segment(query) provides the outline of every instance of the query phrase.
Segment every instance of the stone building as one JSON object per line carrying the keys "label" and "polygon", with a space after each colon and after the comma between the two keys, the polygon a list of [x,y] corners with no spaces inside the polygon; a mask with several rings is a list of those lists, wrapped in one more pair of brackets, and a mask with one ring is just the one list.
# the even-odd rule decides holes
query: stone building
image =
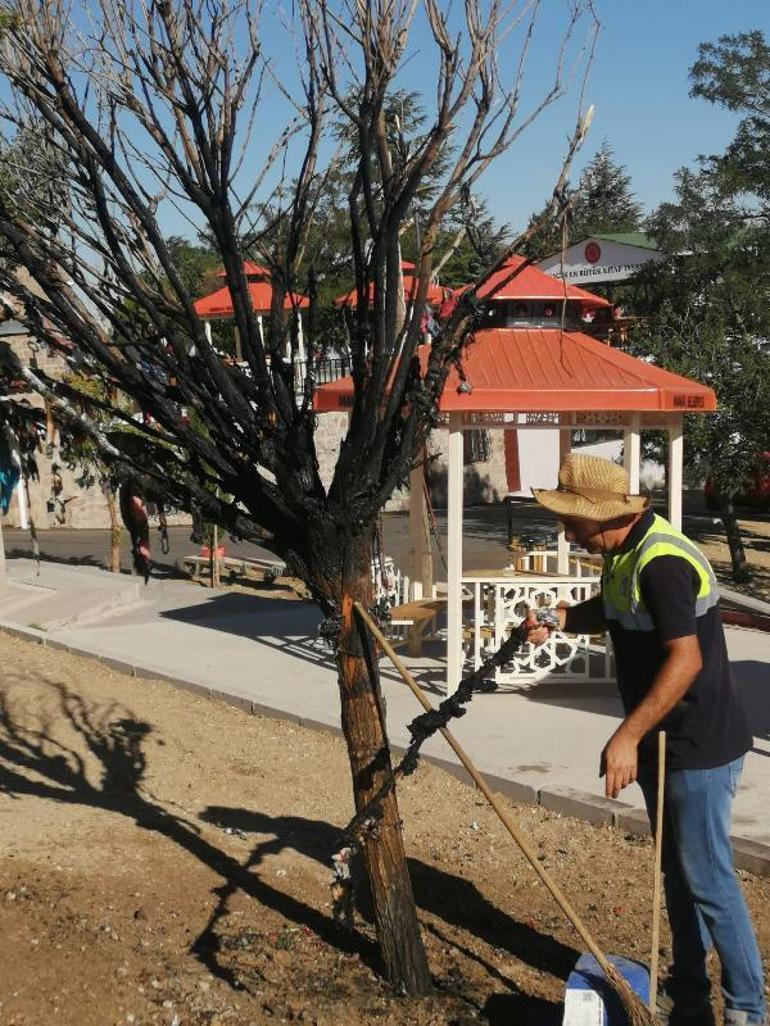
{"label": "stone building", "polygon": [[[38,530],[53,527],[109,527],[109,516],[105,499],[99,488],[82,488],[77,481],[77,473],[66,467],[58,452],[58,436],[54,434],[37,454],[38,478],[18,485],[5,520],[9,526],[26,527],[30,518]],[[0,342],[8,344],[22,364],[36,368],[55,379],[59,378],[66,372],[66,364],[63,358],[35,340],[20,322],[10,319],[0,324]],[[18,400],[43,409],[45,403],[35,392],[18,395]]]}

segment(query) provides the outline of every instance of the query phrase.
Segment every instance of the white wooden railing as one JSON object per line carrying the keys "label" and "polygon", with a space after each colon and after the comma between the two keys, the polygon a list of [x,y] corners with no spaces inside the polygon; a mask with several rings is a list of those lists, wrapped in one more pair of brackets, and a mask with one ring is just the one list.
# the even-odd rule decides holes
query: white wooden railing
{"label": "white wooden railing", "polygon": [[387,557],[381,561],[376,559],[371,564],[375,603],[378,603],[384,599],[390,608],[406,603],[410,600],[410,578],[399,569],[391,557]]}
{"label": "white wooden railing", "polygon": [[[463,578],[463,585],[473,596],[473,619],[466,627],[467,655],[475,670],[497,650],[513,628],[520,624],[528,609],[546,606],[555,607],[562,603],[573,605],[592,597],[599,589],[599,577],[514,576],[509,577],[482,578],[476,577]],[[546,678],[555,681],[610,681],[615,679],[613,657],[608,637],[594,638],[587,635],[571,635],[555,632],[543,646],[524,646],[508,665],[498,668],[496,672],[496,683],[534,682]]]}
{"label": "white wooden railing", "polygon": [[[472,618],[465,625],[466,658],[475,670],[498,649],[513,628],[519,625],[529,608],[577,604],[597,594],[600,581],[599,567],[584,556],[570,555],[570,577],[554,577],[558,555],[550,550],[533,550],[516,557],[516,565],[521,575],[485,577],[463,577],[463,594],[472,601],[465,605],[465,616],[472,612]],[[568,635],[556,631],[542,647],[525,646],[509,664],[496,670],[496,683],[525,683],[547,679],[557,681],[615,681],[614,660],[608,636]],[[408,603],[411,599],[409,576],[399,569],[392,558],[387,557],[382,561],[372,560],[372,577],[375,602],[383,602],[390,608]],[[404,640],[406,628],[394,623],[387,631],[394,641]]]}

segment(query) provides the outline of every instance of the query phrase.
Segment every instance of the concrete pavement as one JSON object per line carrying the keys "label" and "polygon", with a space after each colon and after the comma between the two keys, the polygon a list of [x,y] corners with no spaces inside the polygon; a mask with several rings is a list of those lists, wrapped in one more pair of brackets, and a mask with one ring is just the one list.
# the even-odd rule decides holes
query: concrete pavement
{"label": "concrete pavement", "polygon": [[[99,658],[138,676],[159,676],[263,714],[286,716],[323,729],[339,730],[339,706],[335,667],[326,648],[315,638],[320,615],[313,605],[299,601],[269,600],[233,591],[212,592],[179,580],[152,580],[146,588],[130,578],[82,568],[57,566],[54,576],[46,566],[42,584],[31,583],[29,562],[10,560],[10,584],[0,595],[0,624],[42,642]],[[466,716],[454,723],[453,732],[496,787],[523,801],[538,802],[557,811],[638,831],[647,829],[637,788],[624,792],[622,803],[604,800],[598,773],[599,753],[618,721],[621,708],[613,685],[543,683],[503,687],[497,692],[475,696]],[[735,806],[734,832],[738,840],[738,865],[770,874],[770,648],[770,634],[732,628],[726,631],[735,676],[749,710],[755,737]],[[420,710],[386,659],[382,665],[390,738],[395,747],[408,744],[407,724]],[[437,646],[422,657],[405,661],[432,699],[440,701],[444,667],[443,651]],[[429,740],[424,752],[451,770],[462,773],[441,736]],[[18,591],[27,589],[22,603]]]}

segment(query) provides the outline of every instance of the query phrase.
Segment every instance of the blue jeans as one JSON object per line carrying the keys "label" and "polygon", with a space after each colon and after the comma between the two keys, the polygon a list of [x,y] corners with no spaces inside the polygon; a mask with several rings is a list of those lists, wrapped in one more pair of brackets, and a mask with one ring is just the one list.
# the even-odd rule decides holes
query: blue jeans
{"label": "blue jeans", "polygon": [[[731,807],[743,765],[743,758],[713,769],[671,770],[666,773],[662,854],[666,900],[673,944],[673,956],[670,983],[671,995],[685,1006],[707,998],[710,989],[706,971],[706,954],[712,942],[721,961],[721,981],[726,1009],[745,1012],[747,1024],[762,1023],[765,1015],[761,959],[747,907],[734,871],[730,838]],[[656,768],[640,766],[638,781],[642,789],[651,823],[656,824]]]}

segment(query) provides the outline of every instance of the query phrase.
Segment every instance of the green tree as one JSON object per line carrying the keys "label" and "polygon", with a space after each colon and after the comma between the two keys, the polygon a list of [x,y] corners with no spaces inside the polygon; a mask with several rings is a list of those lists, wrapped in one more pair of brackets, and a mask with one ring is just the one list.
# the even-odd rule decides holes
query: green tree
{"label": "green tree", "polygon": [[766,218],[770,199],[770,49],[760,29],[736,35],[721,37],[717,44],[705,43],[698,48],[698,59],[691,69],[691,96],[700,97],[743,115],[734,138],[723,154],[709,158],[706,164],[714,179],[720,183],[722,190],[735,196],[745,191],[755,212]]}
{"label": "green tree", "polygon": [[[0,199],[7,203],[13,203],[22,215],[36,220],[44,230],[55,236],[67,214],[67,192],[62,181],[56,154],[45,129],[39,122],[34,121],[18,129],[11,138],[0,137]],[[4,259],[10,250],[0,238],[0,260]]]}
{"label": "green tree", "polygon": [[216,251],[206,242],[193,243],[180,236],[171,236],[165,241],[178,273],[185,287],[193,297],[198,298],[221,286],[221,282],[216,276],[216,272],[220,269],[221,263]]}
{"label": "green tree", "polygon": [[648,227],[669,259],[645,271],[648,303],[646,328],[632,340],[632,350],[672,370],[691,375],[715,388],[720,410],[712,417],[686,418],[686,440],[689,464],[695,474],[714,482],[727,535],[736,580],[746,580],[748,571],[734,509],[735,496],[745,487],[770,439],[770,333],[770,226],[766,170],[770,161],[770,59],[761,32],[721,38],[718,44],[703,44],[691,72],[692,94],[745,115],[724,154],[700,158],[697,169],[680,169],[675,180],[676,200],[661,205],[650,219]]}
{"label": "green tree", "polygon": [[[577,187],[568,194],[570,204],[566,221],[567,232],[566,245],[570,244],[593,234],[636,231],[641,227],[643,210],[633,191],[631,177],[624,166],[616,163],[610,143],[606,139],[581,174]],[[528,255],[540,259],[562,248],[563,236],[561,223],[550,221],[530,241]],[[530,218],[530,224],[536,223],[542,216],[542,210]]]}

